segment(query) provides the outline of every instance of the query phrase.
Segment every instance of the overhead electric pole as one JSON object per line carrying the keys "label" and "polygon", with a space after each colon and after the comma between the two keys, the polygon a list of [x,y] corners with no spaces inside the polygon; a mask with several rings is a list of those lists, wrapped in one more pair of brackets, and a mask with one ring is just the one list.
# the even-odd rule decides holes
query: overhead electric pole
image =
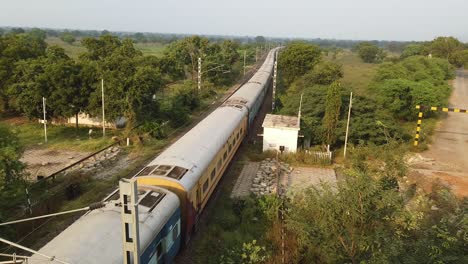
{"label": "overhead electric pole", "polygon": [[102,85],[102,119],[103,133],[103,137],[105,137],[105,107],[104,90],[104,81],[103,78],[101,83]]}
{"label": "overhead electric pole", "polygon": [[246,50],[244,50],[244,57],[243,70],[245,76],[246,62]]}
{"label": "overhead electric pole", "polygon": [[201,68],[201,59],[199,56],[198,61],[198,92],[202,91],[201,90],[201,80],[202,76],[200,75],[202,75]]}
{"label": "overhead electric pole", "polygon": [[256,47],[255,50],[255,62],[257,62],[258,58],[258,47]]}
{"label": "overhead electric pole", "polygon": [[46,111],[46,99],[47,98],[43,97],[43,114],[44,130],[45,142],[46,144],[48,140],[47,139],[47,128]]}
{"label": "overhead electric pole", "polygon": [[344,158],[346,158],[347,144],[349,128],[350,118],[351,111],[352,105],[352,93],[351,91],[350,97],[350,101],[349,105],[348,116],[346,130],[345,140],[344,149]]}
{"label": "overhead electric pole", "polygon": [[276,93],[277,77],[277,53],[275,56],[274,68],[273,83],[272,100],[272,111],[274,111],[275,107],[275,97]]}
{"label": "overhead electric pole", "polygon": [[[139,264],[140,249],[139,232],[138,201],[138,197],[137,184],[136,180],[132,179],[125,179],[125,178],[119,181],[119,190],[121,205],[121,213],[122,233],[124,264]],[[133,262],[131,262],[131,258],[133,255]]]}

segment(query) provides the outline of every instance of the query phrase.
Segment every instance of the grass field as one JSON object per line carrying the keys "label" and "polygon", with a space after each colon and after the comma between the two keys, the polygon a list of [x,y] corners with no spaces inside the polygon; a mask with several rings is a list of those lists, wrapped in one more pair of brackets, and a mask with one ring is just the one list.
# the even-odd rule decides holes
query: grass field
{"label": "grass field", "polygon": [[86,50],[81,44],[79,41],[76,41],[72,44],[70,44],[61,40],[60,38],[54,37],[47,37],[46,42],[49,46],[54,45],[56,45],[63,48],[68,56],[73,57],[71,58],[77,59],[80,54],[86,51]]}
{"label": "grass field", "polygon": [[147,56],[150,55],[158,57],[161,57],[166,46],[160,43],[136,43],[135,46],[137,49],[143,52],[143,54]]}
{"label": "grass field", "polygon": [[[63,48],[65,50],[66,54],[75,59],[77,59],[81,53],[86,52],[86,48],[82,46],[80,41],[78,40],[71,44],[67,43],[56,37],[47,37],[46,41],[48,45],[56,45]],[[143,55],[147,56],[151,55],[159,57],[162,56],[164,49],[166,45],[159,43],[136,43],[135,46],[136,49],[142,51]]]}
{"label": "grass field", "polygon": [[[353,92],[359,95],[366,95],[366,92],[379,65],[380,64],[376,64],[364,63],[356,54],[346,50],[336,56],[338,57],[334,61],[343,65],[344,76],[341,81],[343,85],[351,88]],[[332,60],[328,56],[327,59]]]}
{"label": "grass field", "polygon": [[14,123],[9,120],[2,120],[0,123],[6,124],[12,127],[13,131],[17,134],[23,146],[27,148],[41,148],[46,147],[52,149],[63,149],[79,151],[96,151],[114,142],[110,138],[117,133],[115,130],[106,130],[106,138],[102,138],[102,130],[99,128],[93,128],[93,133],[90,139],[88,133],[90,128],[80,127],[77,131],[74,126],[54,125],[49,125],[47,128],[48,143],[44,143],[44,129],[43,125],[38,123],[25,121],[20,123],[16,122]]}

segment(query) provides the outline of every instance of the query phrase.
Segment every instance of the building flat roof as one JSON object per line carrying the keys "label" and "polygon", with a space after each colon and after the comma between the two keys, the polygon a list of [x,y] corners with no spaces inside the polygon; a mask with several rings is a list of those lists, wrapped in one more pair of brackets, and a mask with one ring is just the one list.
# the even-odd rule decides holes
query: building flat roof
{"label": "building flat roof", "polygon": [[279,115],[267,114],[263,122],[262,127],[275,128],[279,128],[296,130],[300,130],[300,127],[297,116],[289,116]]}

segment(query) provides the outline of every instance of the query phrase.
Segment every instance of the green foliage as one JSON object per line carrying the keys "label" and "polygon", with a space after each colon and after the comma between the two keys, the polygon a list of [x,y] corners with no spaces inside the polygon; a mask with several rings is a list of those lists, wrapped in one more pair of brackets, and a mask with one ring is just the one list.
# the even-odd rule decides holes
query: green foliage
{"label": "green foliage", "polygon": [[295,80],[311,70],[315,65],[321,61],[321,52],[320,48],[314,45],[308,44],[301,42],[292,42],[285,47],[280,53],[279,60],[279,66],[282,77],[287,85],[291,84]]}
{"label": "green foliage", "polygon": [[88,98],[91,91],[87,86],[82,84],[80,77],[80,72],[81,68],[70,58],[65,53],[63,49],[56,46],[52,46],[47,49],[45,56],[34,59],[23,61],[19,63],[15,71],[16,83],[11,86],[11,92],[17,99],[16,108],[30,118],[42,118],[42,97],[47,98],[47,112],[48,118],[53,117],[67,117],[77,114],[86,107]]}
{"label": "green foliage", "polygon": [[464,49],[466,50],[458,50],[452,53],[449,59],[449,60],[454,66],[459,67],[468,67],[468,49]]}
{"label": "green foliage", "polygon": [[279,209],[281,206],[281,200],[275,195],[263,195],[265,196],[261,196],[258,200],[258,205],[259,209],[262,213],[267,221],[271,224],[272,223],[277,219],[278,215]]}
{"label": "green foliage", "polygon": [[298,251],[303,252],[303,263],[339,263],[350,262],[355,263],[366,260],[372,262],[378,261],[388,262],[395,254],[394,250],[401,250],[402,244],[398,233],[403,227],[393,221],[403,218],[402,201],[394,190],[384,190],[374,178],[362,173],[355,173],[346,177],[343,182],[338,182],[336,188],[323,184],[319,187],[309,189],[302,195],[296,196],[291,203],[287,223],[288,229],[295,233],[300,247]]}
{"label": "green foliage", "polygon": [[430,53],[434,56],[440,58],[444,58],[448,60],[449,60],[453,53],[464,48],[463,43],[462,43],[457,39],[453,37],[438,37],[430,43],[429,48],[430,46]]}
{"label": "green foliage", "polygon": [[327,91],[327,95],[325,105],[325,114],[323,122],[324,130],[324,136],[323,136],[325,144],[330,145],[334,143],[336,139],[336,128],[338,123],[342,101],[341,96],[342,91],[341,90],[341,85],[337,82],[333,82],[329,87]]}
{"label": "green foliage", "polygon": [[[99,74],[93,82],[97,84],[100,78],[105,78],[106,115],[111,120],[115,120],[120,117],[124,116],[127,120],[127,127],[131,127],[137,122],[155,118],[159,110],[158,102],[154,98],[157,91],[161,89],[164,83],[160,69],[155,67],[150,66],[154,63],[150,57],[143,57],[141,53],[134,48],[132,41],[128,39],[121,41],[116,37],[108,35],[104,35],[97,39],[86,38],[82,40],[83,44],[88,50],[81,57],[84,62],[95,68]],[[93,114],[99,114],[101,106],[101,90],[99,86],[93,90],[88,110]]]}
{"label": "green foliage", "polygon": [[21,33],[15,34],[14,32],[0,37],[0,102],[3,106],[3,110],[8,111],[10,110],[10,102],[15,100],[17,98],[12,98],[10,94],[9,95],[10,86],[16,82],[14,74],[18,63],[30,59],[36,58],[44,55],[46,49],[45,36],[38,31],[32,31],[31,34]]}
{"label": "green foliage", "polygon": [[61,34],[60,37],[61,40],[69,44],[71,44],[76,41],[76,39],[74,35],[68,32],[65,32]]}
{"label": "green foliage", "polygon": [[140,129],[141,132],[149,134],[152,137],[158,139],[162,139],[166,138],[167,134],[164,127],[164,124],[163,124],[156,122],[151,122],[147,121],[149,122],[144,122],[139,129]]}
{"label": "green foliage", "polygon": [[267,258],[266,247],[258,245],[256,240],[252,240],[251,242],[243,243],[241,250],[232,250],[228,251],[228,254],[221,256],[220,263],[225,264],[260,264],[265,262]]}
{"label": "green foliage", "polygon": [[385,63],[380,66],[374,80],[373,89],[377,95],[377,102],[390,111],[397,119],[412,120],[416,117],[414,109],[416,105],[439,106],[446,105],[451,91],[450,87],[446,81],[454,77],[453,69],[446,60],[434,58],[432,59],[421,56],[411,56],[397,63]]}
{"label": "green foliage", "polygon": [[297,251],[301,263],[465,263],[468,258],[466,247],[468,243],[468,220],[467,216],[468,204],[466,199],[460,201],[445,187],[435,186],[429,195],[399,191],[399,182],[407,171],[402,147],[393,141],[380,147],[369,146],[352,149],[346,170],[340,173],[345,178],[333,186],[322,183],[294,196],[288,205],[287,226],[289,231],[293,233],[298,243]]}
{"label": "green foliage", "polygon": [[342,66],[338,64],[328,61],[324,61],[317,64],[310,72],[306,74],[304,78],[306,78],[308,82],[321,85],[329,85],[343,77],[343,73]]}
{"label": "green foliage", "polygon": [[191,112],[200,107],[201,103],[201,99],[200,94],[194,91],[195,87],[193,82],[189,81],[184,83],[183,87],[174,94],[171,99],[166,101],[162,107],[163,113],[174,126],[179,126],[184,125],[190,120],[190,116]]}
{"label": "green foliage", "polygon": [[355,48],[357,51],[362,60],[367,63],[378,63],[383,61],[386,56],[384,50],[373,44],[369,42],[361,42]]}
{"label": "green foliage", "polygon": [[193,36],[171,43],[165,50],[164,55],[168,68],[171,73],[173,79],[181,78],[188,71],[192,80],[196,79],[198,71],[198,58],[202,59],[202,77],[212,82],[216,85],[224,85],[230,83],[240,72],[234,67],[240,58],[238,52],[239,44],[231,40],[225,40],[221,43],[210,42],[207,38],[197,36]]}
{"label": "green foliage", "polygon": [[404,49],[400,57],[403,59],[404,59],[411,56],[417,56],[422,55],[424,56],[428,54],[428,51],[426,46],[421,44],[408,44]]}
{"label": "green foliage", "polygon": [[10,129],[10,128],[0,123],[0,191],[3,192],[11,186],[9,185],[13,185],[19,181],[20,183],[22,180],[22,173],[24,165],[20,160],[23,151],[18,138]]}

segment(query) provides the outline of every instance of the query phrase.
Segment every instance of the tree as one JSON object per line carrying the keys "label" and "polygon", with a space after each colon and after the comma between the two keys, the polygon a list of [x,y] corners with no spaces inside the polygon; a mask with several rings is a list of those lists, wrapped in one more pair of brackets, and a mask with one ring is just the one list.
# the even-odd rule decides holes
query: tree
{"label": "tree", "polygon": [[455,66],[457,67],[461,67],[468,66],[468,49],[464,49],[466,50],[458,50],[454,52],[450,55],[449,61]]}
{"label": "tree", "polygon": [[[135,49],[132,40],[128,39],[121,41],[115,36],[105,35],[97,39],[88,38],[83,40],[83,44],[87,48],[87,52],[81,55],[82,63],[86,63],[94,66],[89,67],[96,67],[98,73],[95,77],[94,83],[98,83],[104,77],[106,90],[106,116],[111,120],[115,120],[124,116],[127,120],[127,128],[132,127],[137,122],[150,118],[155,118],[158,112],[159,107],[158,102],[155,98],[155,94],[163,86],[164,82],[160,69],[150,66],[157,64],[156,60],[144,58],[141,52]],[[98,115],[100,112],[102,100],[100,85],[92,91],[88,110],[93,114]]]}
{"label": "tree", "polygon": [[10,111],[10,102],[15,100],[11,96],[9,91],[11,87],[15,82],[14,73],[18,63],[25,60],[39,57],[44,55],[46,50],[45,35],[37,31],[33,31],[33,34],[18,34],[10,33],[4,36],[0,37],[0,98],[4,111]]}
{"label": "tree", "polygon": [[325,109],[325,115],[323,120],[324,132],[324,143],[328,145],[333,144],[336,140],[336,130],[340,114],[341,102],[342,104],[341,97],[341,86],[339,82],[333,82],[329,87],[327,93]]}
{"label": "tree", "polygon": [[347,175],[343,181],[338,182],[336,187],[324,184],[309,189],[293,198],[289,206],[287,221],[287,227],[297,238],[299,247],[298,251],[302,253],[302,263],[358,263],[367,262],[371,263],[382,262],[386,263],[395,261],[395,257],[402,249],[403,245],[399,230],[405,229],[399,222],[404,219],[404,213],[402,201],[396,191],[383,189],[378,180],[364,173],[353,172]]}
{"label": "tree", "polygon": [[260,44],[264,44],[266,41],[265,37],[261,36],[256,36],[254,40],[255,43]]}
{"label": "tree", "polygon": [[423,55],[427,55],[428,53],[427,48],[425,45],[419,44],[408,44],[404,49],[400,57],[403,59],[412,56]]}
{"label": "tree", "polygon": [[68,32],[65,32],[61,34],[60,37],[61,40],[69,44],[72,44],[76,39],[74,35]]}
{"label": "tree", "polygon": [[328,61],[323,61],[314,66],[312,70],[304,76],[307,82],[314,84],[325,85],[329,85],[343,77],[343,73],[342,66],[336,63]]}
{"label": "tree", "polygon": [[22,172],[24,168],[24,164],[20,160],[23,150],[19,142],[18,138],[10,129],[10,128],[0,123],[0,191],[4,192],[4,189],[10,187],[8,186],[18,181],[22,181]]}
{"label": "tree", "polygon": [[371,43],[367,42],[362,42],[357,45],[356,49],[359,55],[364,62],[369,63],[377,63],[382,62],[386,55],[383,49],[382,49]]}
{"label": "tree", "polygon": [[183,73],[187,64],[188,68],[189,66],[191,79],[194,81],[197,75],[198,62],[198,58],[202,58],[203,61],[208,53],[209,39],[198,36],[191,36],[193,37],[188,37],[170,44],[165,52],[165,56],[172,58],[177,65],[177,69]]}
{"label": "tree", "polygon": [[464,48],[462,43],[457,39],[453,37],[439,37],[437,38],[431,42],[430,47],[430,53],[435,57],[444,58],[448,60],[450,59],[451,55],[455,52]]}
{"label": "tree", "polygon": [[307,44],[302,42],[293,42],[287,46],[280,54],[279,59],[279,66],[282,78],[284,79],[286,85],[290,85],[294,80],[300,77],[313,68],[317,63],[321,61],[321,51],[319,47],[314,45]]}
{"label": "tree", "polygon": [[71,58],[66,55],[64,50],[57,46],[52,46],[47,49],[45,56],[25,61],[19,64],[15,72],[15,77],[17,81],[12,87],[13,92],[18,99],[16,107],[30,118],[42,118],[42,97],[48,98],[47,110],[48,118],[53,118],[62,117],[66,118],[72,115],[76,115],[82,110],[87,107],[87,101],[90,91],[88,87],[82,85],[80,78],[80,74],[81,68]]}

